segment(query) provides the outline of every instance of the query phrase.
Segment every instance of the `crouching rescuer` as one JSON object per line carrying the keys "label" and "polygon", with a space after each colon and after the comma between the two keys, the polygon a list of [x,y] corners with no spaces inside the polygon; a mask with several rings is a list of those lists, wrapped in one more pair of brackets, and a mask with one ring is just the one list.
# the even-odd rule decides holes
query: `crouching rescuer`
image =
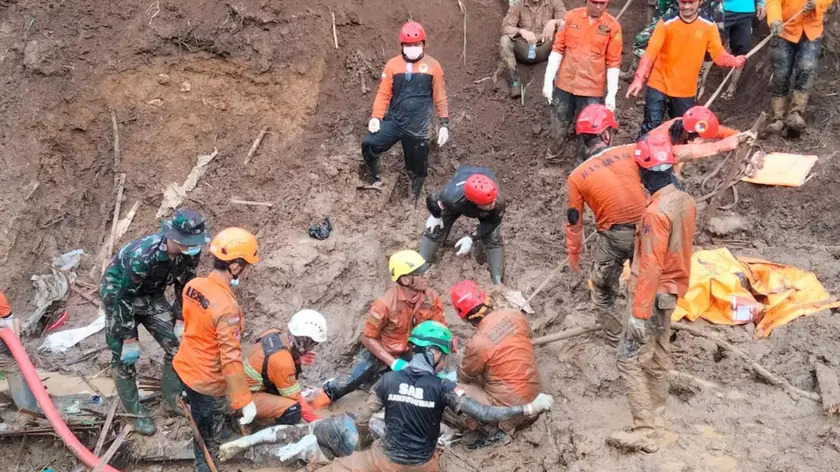
{"label": "crouching rescuer", "polygon": [[501,234],[501,226],[506,204],[499,190],[497,176],[490,170],[483,167],[463,166],[458,169],[452,178],[442,191],[429,195],[426,202],[430,215],[426,222],[426,227],[421,239],[419,252],[426,261],[434,261],[437,252],[447,238],[452,226],[459,217],[477,218],[480,224],[475,232],[458,240],[455,245],[457,255],[467,255],[475,242],[479,241],[488,265],[491,278],[494,285],[502,285],[504,276],[504,249]]}
{"label": "crouching rescuer", "polygon": [[425,321],[412,330],[409,340],[413,355],[404,370],[387,372],[374,387],[356,419],[360,445],[365,446],[371,442],[369,423],[372,416],[385,407],[385,435],[370,448],[335,461],[320,471],[388,472],[433,472],[439,470],[436,450],[442,417],[447,407],[483,422],[498,422],[524,416],[533,417],[551,409],[553,398],[549,395],[541,393],[531,402],[522,406],[490,406],[481,404],[469,396],[453,382],[440,378],[436,375],[444,365],[445,357],[453,352],[453,335],[446,326],[434,321]]}
{"label": "crouching rescuer", "polygon": [[317,345],[326,341],[327,331],[326,319],[319,312],[309,309],[304,309],[294,314],[288,324],[287,331],[283,332],[277,329],[271,329],[259,336],[256,343],[249,352],[244,366],[256,411],[256,419],[280,424],[295,425],[302,419],[308,423],[319,419],[313,409],[302,395],[298,378],[302,371],[302,367],[312,365],[316,357],[314,349]]}

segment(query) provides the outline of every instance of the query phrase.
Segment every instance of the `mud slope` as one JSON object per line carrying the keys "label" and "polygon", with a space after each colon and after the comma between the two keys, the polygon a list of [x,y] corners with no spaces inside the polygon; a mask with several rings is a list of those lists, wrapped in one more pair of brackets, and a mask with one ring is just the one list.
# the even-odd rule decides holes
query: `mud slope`
{"label": "mud slope", "polygon": [[[539,284],[547,269],[563,259],[564,181],[574,162],[552,166],[542,164],[549,112],[540,95],[543,67],[524,67],[525,106],[508,99],[503,79],[496,80],[498,32],[506,2],[494,0],[467,1],[467,45],[463,56],[463,19],[457,0],[323,0],[305,3],[256,1],[126,2],[29,0],[0,2],[0,148],[0,210],[7,217],[0,233],[1,283],[18,313],[25,313],[32,291],[28,278],[56,255],[78,247],[96,255],[110,226],[114,183],[110,108],[118,114],[126,186],[124,208],[141,201],[135,221],[121,243],[154,230],[163,187],[183,180],[199,155],[220,151],[185,204],[204,213],[215,230],[237,224],[259,233],[263,260],[239,291],[248,315],[248,338],[268,327],[281,325],[300,307],[318,308],[330,318],[331,337],[304,380],[311,386],[349,366],[367,304],[388,286],[387,258],[393,251],[416,245],[427,212],[407,199],[399,147],[383,156],[385,193],[356,192],[359,149],[383,63],[398,52],[397,30],[410,17],[425,24],[429,52],[445,69],[452,121],[452,138],[446,148],[433,150],[427,191],[441,187],[459,164],[488,165],[496,171],[511,202],[505,222],[508,285],[527,292]],[[667,414],[674,436],[670,445],[654,456],[625,456],[603,446],[606,435],[630,422],[613,363],[613,354],[597,336],[540,348],[546,389],[558,399],[557,411],[507,446],[443,455],[446,470],[820,471],[835,470],[840,460],[840,428],[824,420],[816,403],[789,398],[778,389],[758,382],[737,363],[703,341],[679,334],[674,345],[676,368],[722,385],[718,390],[675,386]],[[798,142],[768,141],[767,149],[820,154],[814,178],[801,189],[758,188],[742,184],[739,211],[752,225],[731,248],[737,252],[789,263],[815,271],[831,292],[840,292],[840,264],[833,236],[840,186],[835,178],[838,122],[836,36],[830,37],[808,120],[812,131]],[[812,362],[819,360],[838,366],[840,323],[827,312],[776,330],[771,338],[757,341],[743,328],[726,328],[721,333],[800,388],[813,390]],[[564,273],[535,302],[535,327],[539,333],[587,322],[590,310],[584,279]],[[718,102],[724,122],[747,129],[767,99],[768,70],[757,59],[745,78],[744,94],[732,103]],[[472,259],[457,258],[449,247],[429,275],[440,293],[464,277],[489,286],[487,271]],[[636,135],[642,108],[620,98],[621,143]],[[74,295],[67,305],[73,328],[94,319],[95,309]],[[634,33],[643,25],[641,4],[624,16],[626,65]],[[336,229],[325,242],[308,238],[307,227],[329,215]],[[141,368],[157,373],[160,348],[144,336]],[[22,463],[34,469],[43,465],[44,444],[25,445]],[[254,138],[264,126],[271,129],[249,166],[242,163]],[[689,189],[695,189],[712,162],[686,169]],[[107,367],[109,355],[104,351],[80,369],[92,374]],[[231,197],[275,203],[271,208],[230,204]],[[99,262],[87,255],[79,272],[84,282]],[[53,469],[69,469],[73,462],[67,454],[54,454]],[[70,356],[103,343],[101,334],[84,341]],[[464,337],[471,331],[447,308],[456,333]],[[41,355],[42,366],[59,366],[65,357]],[[335,13],[339,49],[333,45],[331,11]],[[473,230],[466,222],[457,224],[452,236]],[[177,422],[168,422],[164,434],[178,434]],[[0,443],[0,450],[11,455],[16,443]],[[836,17],[827,28],[837,32]],[[148,470],[131,464],[124,470]]]}

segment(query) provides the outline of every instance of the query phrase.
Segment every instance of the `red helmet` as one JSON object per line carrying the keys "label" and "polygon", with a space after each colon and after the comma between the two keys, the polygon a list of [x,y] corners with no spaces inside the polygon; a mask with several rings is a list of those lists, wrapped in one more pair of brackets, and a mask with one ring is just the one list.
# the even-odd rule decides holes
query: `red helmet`
{"label": "red helmet", "polygon": [[634,155],[634,160],[640,167],[651,170],[665,170],[677,162],[672,147],[670,140],[667,136],[660,134],[650,134],[644,140],[637,142]]}
{"label": "red helmet", "polygon": [[697,105],[691,108],[683,115],[682,120],[684,129],[690,133],[695,133],[704,138],[712,138],[717,135],[719,128],[719,121],[715,114],[706,107]]}
{"label": "red helmet", "polygon": [[400,44],[409,43],[414,43],[426,40],[425,32],[421,24],[417,22],[411,21],[403,25],[400,31]]}
{"label": "red helmet", "polygon": [[477,205],[487,205],[493,203],[496,199],[498,191],[495,182],[487,176],[482,174],[474,174],[468,177],[464,185],[464,192],[467,200]]}
{"label": "red helmet", "polygon": [[613,112],[608,109],[605,105],[599,104],[592,104],[584,108],[579,115],[576,124],[576,134],[599,134],[608,128],[618,129],[618,125]]}
{"label": "red helmet", "polygon": [[471,280],[462,280],[453,286],[450,290],[451,301],[461,319],[467,320],[469,312],[481,305],[486,305],[487,301],[487,296],[485,292],[481,290],[475,282]]}

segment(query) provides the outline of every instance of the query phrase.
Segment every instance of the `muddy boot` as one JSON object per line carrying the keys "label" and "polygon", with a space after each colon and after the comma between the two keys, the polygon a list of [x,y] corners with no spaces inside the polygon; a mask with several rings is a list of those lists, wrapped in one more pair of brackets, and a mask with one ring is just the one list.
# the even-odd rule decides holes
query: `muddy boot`
{"label": "muddy boot", "polygon": [[157,431],[153,421],[149,418],[147,412],[140,402],[137,386],[134,378],[123,378],[116,376],[114,378],[115,386],[123,406],[126,412],[137,416],[134,420],[134,430],[143,435],[152,435]]}
{"label": "muddy boot", "polygon": [[6,372],[6,376],[8,383],[11,396],[16,407],[20,410],[24,409],[28,411],[37,413],[41,411],[32,391],[26,382],[21,371],[15,372]]}
{"label": "muddy boot", "polygon": [[770,122],[766,127],[766,132],[774,134],[778,134],[783,131],[785,124],[784,120],[786,108],[786,97],[772,97],[770,103],[772,117]]}
{"label": "muddy boot", "polygon": [[596,308],[597,316],[602,328],[602,333],[606,339],[607,343],[612,346],[617,346],[619,341],[620,336],[623,330],[623,322],[615,310],[609,310]]}
{"label": "muddy boot", "polygon": [[629,453],[638,452],[653,453],[658,451],[659,446],[655,438],[655,430],[651,428],[637,428],[629,431],[619,431],[615,432],[608,437],[606,441],[607,444],[623,452]]}
{"label": "muddy boot", "polygon": [[519,73],[517,69],[508,69],[508,79],[510,86],[510,98],[519,98],[521,95],[521,83]]}
{"label": "muddy boot", "polygon": [[800,135],[805,130],[806,125],[804,118],[805,110],[807,106],[809,95],[807,92],[798,91],[794,91],[791,97],[791,101],[788,115],[786,120],[786,124],[789,134],[796,136]]}
{"label": "muddy boot", "polygon": [[435,261],[436,255],[441,245],[441,243],[433,240],[427,235],[424,233],[421,237],[420,246],[418,251],[423,258],[427,263],[431,263]]}
{"label": "muddy boot", "polygon": [[425,177],[411,177],[410,181],[411,183],[411,194],[413,197],[413,201],[416,202],[419,197],[425,182]]}
{"label": "muddy boot", "polygon": [[381,185],[381,178],[380,173],[379,164],[378,160],[374,162],[364,161],[360,164],[360,177],[367,183],[371,185]]}
{"label": "muddy boot", "polygon": [[173,369],[171,361],[164,363],[161,381],[161,387],[164,409],[168,414],[176,416],[184,416],[183,411],[177,405],[177,401],[181,396],[183,389],[182,383]]}
{"label": "muddy boot", "polygon": [[499,285],[503,283],[504,275],[504,247],[487,248],[485,251],[492,283],[495,285]]}

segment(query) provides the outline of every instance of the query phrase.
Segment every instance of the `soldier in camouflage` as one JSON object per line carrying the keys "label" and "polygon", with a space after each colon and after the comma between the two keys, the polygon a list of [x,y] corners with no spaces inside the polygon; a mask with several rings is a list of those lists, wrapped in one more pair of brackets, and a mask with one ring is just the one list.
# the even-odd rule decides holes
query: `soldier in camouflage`
{"label": "soldier in camouflage", "polygon": [[[135,430],[148,436],[155,432],[155,426],[140,403],[136,380],[136,363],[140,354],[137,328],[141,323],[161,346],[165,353],[161,384],[165,408],[171,412],[177,412],[176,402],[182,391],[182,386],[172,367],[172,360],[179,347],[179,339],[176,335],[176,326],[182,327],[181,300],[183,287],[195,277],[202,246],[209,241],[203,217],[192,210],[177,210],[172,220],[164,223],[160,232],[128,243],[114,256],[103,275],[99,294],[106,317],[106,341],[112,353],[111,367],[119,396],[126,411],[135,416]],[[164,293],[168,285],[174,285],[175,299],[171,305],[166,299]]]}

